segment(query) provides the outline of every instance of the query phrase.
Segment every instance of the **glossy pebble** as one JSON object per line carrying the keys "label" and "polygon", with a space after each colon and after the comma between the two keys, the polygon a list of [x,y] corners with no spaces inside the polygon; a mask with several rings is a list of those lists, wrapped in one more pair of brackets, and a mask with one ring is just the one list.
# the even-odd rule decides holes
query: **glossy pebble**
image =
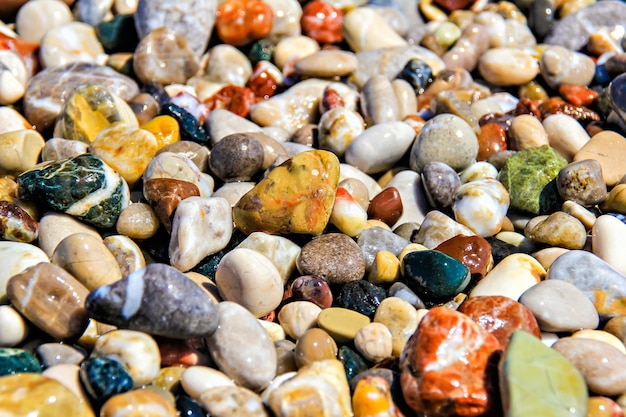
{"label": "glossy pebble", "polygon": [[485,295],[495,295],[506,296],[514,300],[518,300],[525,291],[538,283],[546,277],[546,270],[535,259],[528,255],[521,253],[516,253],[506,257],[491,270],[471,291],[469,295],[470,297]]}
{"label": "glossy pebble", "polygon": [[173,403],[169,401],[166,397],[157,392],[146,389],[136,389],[131,391],[113,396],[105,402],[100,411],[100,417],[114,417],[118,415],[121,410],[126,413],[145,416],[146,417],[174,417],[178,415],[177,411]]}

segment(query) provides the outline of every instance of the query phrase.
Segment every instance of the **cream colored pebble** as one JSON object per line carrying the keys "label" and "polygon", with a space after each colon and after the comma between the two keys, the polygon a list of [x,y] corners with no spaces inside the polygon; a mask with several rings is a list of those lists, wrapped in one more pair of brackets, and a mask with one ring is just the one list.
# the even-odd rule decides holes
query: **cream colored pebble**
{"label": "cream colored pebble", "polygon": [[354,343],[357,350],[360,353],[370,362],[377,363],[392,355],[392,336],[390,331],[384,324],[374,322],[362,327],[355,335]]}

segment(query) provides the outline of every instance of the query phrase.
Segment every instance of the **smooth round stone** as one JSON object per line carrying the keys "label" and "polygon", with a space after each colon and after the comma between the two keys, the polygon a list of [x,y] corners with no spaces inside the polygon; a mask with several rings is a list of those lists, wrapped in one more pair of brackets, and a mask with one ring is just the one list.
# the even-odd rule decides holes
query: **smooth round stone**
{"label": "smooth round stone", "polygon": [[60,364],[46,368],[42,373],[42,375],[56,380],[72,391],[84,404],[89,404],[89,400],[85,391],[81,384],[79,375],[80,367],[76,364]]}
{"label": "smooth round stone", "polygon": [[190,417],[201,417],[207,414],[200,405],[195,401],[189,397],[185,395],[177,395],[176,398],[176,408],[179,414],[180,415]]}
{"label": "smooth round stone", "polygon": [[0,52],[0,62],[4,66],[0,73],[0,87],[2,87],[2,91],[0,91],[0,105],[9,105],[14,103],[21,99],[24,95],[27,81],[30,75],[22,58],[18,53],[11,51],[4,50]]}
{"label": "smooth round stone", "polygon": [[524,50],[515,48],[503,47],[497,47],[488,50],[480,57],[477,68],[486,81],[497,86],[516,86],[525,84],[531,81],[539,74],[540,70],[539,64],[533,56]]}
{"label": "smooth round stone", "polygon": [[39,3],[27,2],[19,9],[15,22],[16,26],[15,29],[19,35],[20,39],[29,42],[40,43],[45,34],[51,29],[72,22],[74,18],[71,10],[66,3],[53,0],[39,0]]}
{"label": "smooth round stone", "polygon": [[546,145],[549,145],[548,135],[544,126],[540,120],[534,116],[527,114],[524,114],[514,117],[507,132],[507,135],[511,137],[511,147],[518,150]]}
{"label": "smooth round stone", "polygon": [[45,34],[41,40],[40,58],[43,68],[52,68],[74,63],[90,63],[101,64],[105,62],[106,57],[104,49],[99,40],[93,27],[85,23],[74,21],[50,29]]}
{"label": "smooth round stone", "polygon": [[219,324],[214,333],[205,338],[211,356],[221,371],[230,377],[239,385],[257,392],[265,388],[276,375],[277,357],[273,343],[269,336],[251,313],[239,304],[227,301],[223,301],[217,305],[217,312]]}
{"label": "smooth round stone", "polygon": [[199,68],[199,62],[194,52],[183,35],[165,27],[160,27],[149,32],[140,42],[134,52],[133,67],[135,73],[141,82],[153,81],[166,85],[177,83],[183,84],[196,73]]}
{"label": "smooth round stone", "polygon": [[391,81],[383,75],[374,75],[366,81],[362,88],[361,94],[360,107],[366,123],[370,126],[380,123],[385,123],[399,120],[399,105]]}
{"label": "smooth round stone", "polygon": [[541,55],[540,63],[541,75],[549,86],[553,88],[557,88],[562,85],[576,85],[587,86],[592,80],[595,74],[595,63],[590,57],[581,53],[556,45],[552,45],[545,49]]}
{"label": "smooth round stone", "polygon": [[246,132],[261,132],[262,130],[260,126],[243,117],[237,115],[227,110],[221,109],[216,109],[211,111],[205,122],[208,128],[211,144],[213,146],[223,138],[230,134]]}
{"label": "smooth round stone", "polygon": [[386,292],[383,287],[377,286],[366,280],[358,280],[345,283],[341,288],[334,304],[338,307],[342,307],[355,311],[372,318],[381,301],[386,297]]}
{"label": "smooth round stone", "polygon": [[151,383],[159,373],[161,358],[158,346],[154,339],[149,335],[145,333],[132,330],[113,330],[102,335],[97,339],[90,357],[106,357],[116,360],[122,364],[132,379],[134,388]]}
{"label": "smooth round stone", "polygon": [[318,317],[322,309],[317,305],[309,301],[291,301],[281,308],[278,314],[278,321],[288,336],[295,340],[299,340],[302,335],[308,330],[316,326]]}
{"label": "smooth round stone", "polygon": [[57,246],[51,258],[52,263],[66,270],[75,277],[83,285],[89,290],[94,290],[104,285],[110,284],[122,278],[121,270],[115,258],[103,243],[102,239],[87,233],[75,233],[62,240]]}
{"label": "smooth round stone", "polygon": [[[13,306],[36,326],[55,339],[62,340],[73,338],[81,334],[86,328],[88,319],[84,304],[88,294],[88,289],[75,278],[63,269],[51,263],[42,262],[25,270],[21,273],[13,276],[7,283],[7,294]],[[54,294],[53,298],[49,294]]]}
{"label": "smooth round stone", "polygon": [[502,394],[502,404],[514,416],[535,415],[558,415],[566,409],[569,416],[586,417],[588,393],[585,381],[574,365],[556,350],[551,349],[536,338],[523,331],[516,331],[512,336],[501,363],[500,387]]}
{"label": "smooth round stone", "polygon": [[0,347],[12,347],[22,342],[28,336],[28,328],[27,323],[17,310],[8,305],[2,305],[0,308]]}
{"label": "smooth round stone", "polygon": [[85,358],[85,353],[78,348],[62,343],[54,343],[50,342],[39,345],[35,350],[36,355],[40,360],[45,369],[61,364],[72,364],[79,365]]}
{"label": "smooth round stone", "polygon": [[237,203],[243,196],[254,188],[255,183],[251,182],[233,182],[229,183],[226,183],[217,189],[215,191],[212,195],[212,197],[220,197],[226,199],[232,205],[230,206],[235,206]]}
{"label": "smooth round stone", "polygon": [[583,206],[591,206],[602,203],[607,197],[607,188],[603,178],[601,165],[597,160],[589,159],[570,163],[559,172],[557,179],[557,188],[561,197],[565,200],[571,200]]}
{"label": "smooth round stone", "polygon": [[394,187],[388,187],[383,190],[371,200],[367,208],[369,218],[379,219],[389,225],[395,224],[402,214],[403,210],[401,197],[399,191]]}
{"label": "smooth round stone", "polygon": [[364,257],[358,244],[347,235],[336,233],[328,233],[317,238],[304,245],[296,261],[296,265],[301,275],[317,275],[324,276],[329,284],[342,284],[360,279],[364,276],[366,266]]}
{"label": "smooth round stone", "polygon": [[243,387],[235,386],[220,387],[212,388],[202,393],[197,402],[212,416],[217,417],[243,417],[252,415],[260,417],[266,417],[268,416],[260,397],[252,391]]}
{"label": "smooth round stone", "polygon": [[31,130],[19,130],[17,131],[7,132],[0,135],[0,170],[8,174],[19,174],[34,167],[37,163],[41,152],[45,144],[43,138],[37,131]]}
{"label": "smooth round stone", "polygon": [[377,363],[387,358],[392,356],[392,335],[389,329],[384,324],[377,322],[373,322],[361,328],[355,335],[354,343],[357,350],[369,361],[373,363]]}
{"label": "smooth round stone", "polygon": [[478,143],[477,136],[468,123],[458,116],[451,114],[441,114],[434,117],[427,122],[413,144],[410,155],[410,162],[411,168],[418,172],[422,172],[427,163],[436,161],[445,163],[455,170],[465,169],[475,162],[478,152]]}
{"label": "smooth round stone", "polygon": [[373,7],[358,7],[345,14],[343,24],[343,31],[344,39],[353,51],[358,52],[390,47],[403,46],[408,44],[385,20]]}
{"label": "smooth round stone", "polygon": [[394,187],[399,191],[401,197],[403,208],[403,213],[393,226],[394,228],[404,223],[408,223],[413,222],[419,224],[423,222],[426,214],[430,209],[428,205],[426,194],[423,190],[421,176],[416,172],[409,169],[401,171],[394,175],[391,179],[385,186],[385,188]]}
{"label": "smooth round stone", "polygon": [[620,273],[600,258],[590,252],[579,250],[572,250],[562,255],[553,262],[548,272],[548,279],[564,280],[573,284],[586,295],[594,305],[601,317],[610,317],[625,314],[622,302],[626,296],[623,290],[626,277]]}
{"label": "smooth round stone", "polygon": [[227,136],[223,138],[212,147],[209,163],[212,172],[225,182],[246,181],[250,181],[252,177],[260,171],[263,165],[264,157],[264,150],[262,144],[252,136],[244,133],[235,133]]}
{"label": "smooth round stone", "polygon": [[470,229],[454,220],[445,214],[437,210],[432,210],[425,216],[417,234],[412,238],[412,242],[420,244],[429,249],[433,249],[440,244],[449,239],[457,235],[472,236],[475,234]]}
{"label": "smooth round stone", "polygon": [[[150,115],[147,122],[141,121],[141,128],[151,132],[155,137],[157,141],[157,152],[166,151],[177,152],[182,153],[189,158],[202,170],[206,170],[209,153],[207,148],[194,142],[188,141],[180,142],[180,127],[177,121],[174,117],[167,115],[153,116],[158,114],[158,104],[155,98],[148,95],[149,99],[154,99],[156,109],[154,115]],[[141,93],[139,97],[144,97]]]}
{"label": "smooth round stone", "polygon": [[595,214],[586,208],[579,204],[571,200],[565,200],[562,206],[562,210],[566,213],[576,218],[581,221],[587,230],[593,229],[592,228],[597,219]]}
{"label": "smooth round stone", "polygon": [[290,240],[284,237],[269,234],[261,232],[253,232],[236,247],[242,248],[246,248],[254,250],[264,255],[273,262],[282,278],[285,284],[296,267],[296,259],[300,252],[300,247]]}
{"label": "smooth round stone", "polygon": [[223,257],[217,268],[215,279],[220,295],[224,300],[236,302],[246,308],[256,317],[263,317],[279,306],[283,296],[283,281],[272,261],[260,253],[251,249],[243,248],[235,248]]}
{"label": "smooth round stone", "polygon": [[331,213],[330,219],[330,223],[337,227],[338,230],[350,237],[358,236],[367,225],[368,217],[366,212],[358,201],[351,196],[347,190],[341,187],[337,187],[335,195],[335,199]]}
{"label": "smooth round stone", "polygon": [[554,149],[569,162],[573,160],[574,157],[590,139],[589,135],[578,121],[572,117],[565,114],[554,114],[544,119],[543,126],[547,135],[549,144]]}
{"label": "smooth round stone", "polygon": [[402,274],[405,282],[419,297],[425,301],[434,303],[447,301],[464,290],[469,283],[471,276],[468,268],[457,260],[441,252],[430,250],[408,252],[402,260]]}
{"label": "smooth round stone", "polygon": [[495,295],[506,296],[514,300],[518,300],[521,295],[528,289],[545,279],[547,272],[535,259],[528,255],[523,253],[515,253],[507,256],[490,271],[472,290],[469,295],[470,298],[480,296]]}
{"label": "smooth round stone", "polygon": [[569,282],[557,280],[547,280],[541,282],[524,292],[518,300],[532,311],[542,331],[549,332],[571,332],[582,329],[594,329],[598,326],[599,320],[598,312],[585,294]]}
{"label": "smooth round stone", "polygon": [[[94,413],[88,405],[60,382],[52,378],[32,373],[24,373],[16,375],[0,378],[0,408],[6,415],[44,415],[52,417],[58,417],[70,415],[78,417],[93,417]],[[23,400],[26,395],[29,401]]]}
{"label": "smooth round stone", "polygon": [[356,167],[367,174],[379,173],[392,168],[404,155],[410,148],[415,137],[415,131],[406,123],[397,121],[379,122],[378,123],[366,129],[352,140],[346,149],[345,158],[346,162]]}
{"label": "smooth round stone", "polygon": [[210,184],[202,175],[199,169],[190,159],[183,155],[172,152],[163,152],[156,155],[150,162],[144,173],[143,179],[144,183],[144,196],[149,202],[150,200],[145,194],[146,183],[150,180],[160,178],[174,179],[189,182],[197,186],[201,197],[210,197],[212,193],[213,184]]}
{"label": "smooth round stone", "polygon": [[381,191],[381,186],[371,177],[352,165],[345,163],[340,163],[340,182],[349,179],[355,179],[361,182],[367,190],[367,194],[363,193],[363,191],[356,192],[353,188],[346,186],[346,184],[342,184],[342,186],[349,191],[352,196],[363,204],[367,203],[372,198]]}
{"label": "smooth round stone", "polygon": [[131,273],[143,268],[146,266],[146,260],[140,248],[133,240],[126,236],[120,235],[111,235],[104,238],[104,243],[107,248],[114,256],[119,266],[123,276],[127,276]]}
{"label": "smooth round stone", "polygon": [[133,382],[130,376],[121,363],[114,359],[103,357],[93,357],[87,359],[81,363],[80,370],[80,378],[82,383],[86,390],[93,399],[98,402],[104,402],[114,395],[129,391],[133,388]]}
{"label": "smooth round stone", "polygon": [[402,79],[394,79],[391,83],[398,106],[398,117],[401,121],[414,114],[417,107],[417,97],[413,88],[410,83]]}
{"label": "smooth round stone", "polygon": [[585,246],[587,233],[584,225],[576,218],[562,211],[558,211],[550,215],[546,218],[535,225],[530,224],[525,233],[528,237],[534,241],[547,244],[553,246],[563,247],[569,249],[581,249]]}
{"label": "smooth round stone", "polygon": [[433,249],[444,253],[458,260],[468,268],[471,275],[479,280],[483,278],[493,266],[493,259],[491,251],[491,245],[486,240],[479,236],[468,236],[458,235],[443,242]]}
{"label": "smooth round stone", "polygon": [[147,239],[155,235],[160,225],[159,220],[154,211],[148,204],[139,202],[131,204],[122,211],[116,223],[116,228],[117,232],[132,239],[142,240]]}
{"label": "smooth round stone", "polygon": [[549,248],[545,248],[533,253],[532,256],[543,266],[546,271],[550,268],[553,262],[560,256],[570,250],[564,248],[550,247]]}
{"label": "smooth round stone", "polygon": [[480,161],[473,164],[469,167],[460,173],[460,180],[462,184],[466,184],[471,182],[488,179],[497,177],[498,171],[496,167],[492,164],[488,162],[484,161]]}
{"label": "smooth round stone", "polygon": [[41,373],[42,370],[41,365],[37,358],[31,353],[25,350],[17,348],[0,348],[0,376],[12,375],[22,373]]}
{"label": "smooth round stone", "polygon": [[231,378],[219,370],[205,366],[190,366],[184,370],[180,378],[180,382],[183,389],[191,398],[196,399],[206,390],[220,386],[234,386],[235,384]]}
{"label": "smooth round stone", "polygon": [[217,325],[217,319],[213,297],[199,285],[176,269],[166,264],[152,263],[109,285],[102,286],[91,292],[86,301],[86,308],[91,318],[120,327],[176,339],[184,339],[209,335],[214,331]]}
{"label": "smooth round stone", "polygon": [[317,140],[320,148],[332,151],[339,156],[343,156],[350,143],[365,130],[365,123],[361,115],[357,112],[344,107],[335,107],[323,113],[318,126]]}
{"label": "smooth round stone", "polygon": [[5,266],[0,274],[0,296],[6,295],[6,285],[9,279],[14,275],[23,271],[27,268],[42,262],[49,262],[49,259],[45,252],[44,252],[36,246],[27,243],[17,242],[11,242],[5,241],[0,243],[0,253],[5,260]]}
{"label": "smooth round stone", "polygon": [[367,281],[375,285],[380,285],[393,284],[400,276],[401,265],[399,259],[391,252],[383,250],[377,253],[367,278]]}
{"label": "smooth round stone", "polygon": [[[39,242],[39,246],[48,256],[52,257],[55,250],[59,243],[70,235],[78,233],[85,233],[97,238],[101,239],[100,235],[94,228],[87,225],[66,214],[50,212],[46,214],[40,219]],[[45,257],[43,261],[49,261]]]}
{"label": "smooth round stone", "polygon": [[70,140],[61,138],[50,138],[45,143],[44,147],[42,148],[40,156],[42,161],[55,161],[74,157],[84,153],[87,153],[89,145],[87,143],[74,140]]}
{"label": "smooth round stone", "polygon": [[355,311],[339,307],[331,307],[322,310],[318,316],[318,326],[327,332],[335,340],[337,344],[344,344],[353,340],[358,330],[370,322],[368,317]]}
{"label": "smooth round stone", "polygon": [[322,50],[306,56],[296,61],[294,68],[295,72],[304,76],[325,78],[346,76],[353,72],[357,66],[357,60],[354,53],[345,51],[335,50]]}
{"label": "smooth round stone", "polygon": [[424,189],[430,205],[436,208],[443,208],[450,207],[454,201],[454,199],[461,184],[459,176],[455,170],[445,163],[436,161],[425,163],[422,171],[421,176]]}
{"label": "smooth round stone", "polygon": [[619,339],[623,344],[626,339],[626,316],[621,316],[621,315],[612,318],[605,323],[603,330],[613,335]]}
{"label": "smooth round stone", "polygon": [[581,373],[585,379],[590,391],[600,395],[619,395],[626,391],[626,375],[623,370],[626,365],[626,355],[616,348],[605,342],[593,339],[567,337],[559,339],[552,347],[572,362]]}
{"label": "smooth round stone", "polygon": [[458,189],[452,207],[456,221],[466,226],[478,235],[482,237],[488,237],[497,234],[501,229],[510,204],[509,194],[505,187],[497,180],[493,178],[486,178],[462,184]]}
{"label": "smooth round stone", "polygon": [[[589,159],[597,160],[600,164],[602,168],[602,172],[605,182],[608,187],[612,187],[619,183],[621,179],[626,173],[626,169],[624,163],[626,160],[626,138],[622,135],[616,132],[606,130],[594,135],[576,154],[573,160],[578,161]],[[610,155],[607,155],[606,149],[611,149]]]}
{"label": "smooth round stone", "polygon": [[338,351],[337,343],[326,331],[320,328],[312,328],[305,331],[297,340],[295,348],[295,357],[296,365],[300,368],[313,362],[330,359],[336,359]]}
{"label": "smooth round stone", "polygon": [[496,337],[505,350],[508,344],[511,336],[518,329],[533,335],[539,339],[541,338],[541,332],[537,322],[531,310],[519,302],[503,296],[483,296],[469,299],[462,303],[458,310],[471,318],[480,326]]}
{"label": "smooth round stone", "polygon": [[106,401],[100,410],[100,417],[117,417],[121,411],[128,415],[139,415],[147,417],[174,417],[178,415],[177,411],[172,400],[171,400],[161,393],[150,389],[136,389],[131,391],[116,395]]}
{"label": "smooth round stone", "polygon": [[617,243],[626,231],[626,225],[614,216],[607,215],[603,215],[598,217],[593,225],[592,232],[592,252],[597,256],[602,259],[622,274],[626,276],[626,260],[621,252]]}
{"label": "smooth round stone", "polygon": [[309,301],[323,309],[331,306],[333,301],[333,295],[327,282],[322,276],[306,275],[305,276],[301,276],[292,281],[288,290],[291,298],[298,300]]}
{"label": "smooth round stone", "polygon": [[601,330],[587,329],[583,329],[575,332],[570,337],[579,338],[585,338],[602,341],[607,343],[621,351],[622,353],[626,354],[626,348],[620,339],[608,332]]}
{"label": "smooth round stone", "polygon": [[622,409],[618,403],[611,399],[607,397],[599,396],[589,397],[588,406],[588,417],[621,417],[624,413]]}
{"label": "smooth round stone", "polygon": [[7,106],[0,106],[0,115],[3,119],[3,122],[0,126],[0,133],[4,133],[13,131],[17,130],[32,129],[33,124],[27,120],[17,111],[11,107]]}

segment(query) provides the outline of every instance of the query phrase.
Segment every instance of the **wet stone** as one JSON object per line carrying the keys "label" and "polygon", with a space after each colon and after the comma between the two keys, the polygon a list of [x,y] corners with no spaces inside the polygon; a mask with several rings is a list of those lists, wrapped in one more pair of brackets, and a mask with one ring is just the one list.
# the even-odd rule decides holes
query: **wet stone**
{"label": "wet stone", "polygon": [[356,280],[344,284],[338,294],[336,300],[336,306],[345,308],[356,311],[372,319],[379,305],[386,296],[386,291],[381,287],[364,280]]}
{"label": "wet stone", "polygon": [[291,297],[295,300],[300,300],[309,301],[321,308],[327,308],[331,306],[333,301],[333,295],[327,282],[322,276],[306,275],[297,278],[290,284]]}
{"label": "wet stone", "polygon": [[23,209],[15,203],[4,200],[0,200],[0,236],[3,240],[30,243],[37,239],[39,230],[39,224]]}
{"label": "wet stone", "polygon": [[472,277],[479,280],[486,275],[493,265],[493,259],[491,249],[491,245],[483,238],[479,236],[468,236],[458,235],[443,242],[433,249],[444,253],[462,262],[469,270]]}
{"label": "wet stone", "polygon": [[41,373],[42,371],[41,365],[37,358],[31,353],[23,349],[11,348],[0,348],[0,375],[3,376],[29,372],[30,373]]}
{"label": "wet stone", "polygon": [[359,374],[368,370],[368,366],[365,360],[360,354],[349,347],[345,345],[339,348],[337,354],[337,359],[343,364],[346,374],[346,379],[350,382]]}
{"label": "wet stone", "polygon": [[179,271],[169,266],[157,263],[148,265],[143,269],[135,272],[110,285],[103,286],[90,293],[86,301],[86,308],[89,316],[101,322],[113,324],[121,328],[142,331],[151,334],[173,338],[185,338],[206,336],[215,331],[218,319],[214,303],[205,291]]}
{"label": "wet stone", "polygon": [[426,164],[422,171],[422,181],[429,203],[436,208],[445,208],[451,206],[457,193],[458,189],[461,185],[459,176],[455,170],[448,165],[442,162],[433,161]]}
{"label": "wet stone", "polygon": [[167,115],[172,117],[178,121],[180,128],[180,134],[181,140],[188,140],[203,145],[208,144],[209,137],[205,129],[193,115],[183,108],[173,103],[166,103],[161,106],[160,115]]}
{"label": "wet stone", "polygon": [[224,137],[218,142],[212,148],[209,160],[209,165],[212,172],[225,182],[244,181],[250,181],[252,177],[260,171],[263,165],[264,157],[264,150],[262,144],[252,136],[244,133],[236,133]]}
{"label": "wet stone", "polygon": [[171,217],[182,200],[194,196],[200,196],[198,186],[190,182],[169,178],[154,178],[144,182],[143,188],[146,199],[150,204],[161,223],[165,225],[168,230],[171,230]]}
{"label": "wet stone", "polygon": [[296,365],[300,368],[313,362],[329,359],[336,359],[338,351],[337,343],[324,329],[314,327],[305,331],[297,340],[294,352]]}
{"label": "wet stone", "polygon": [[581,249],[585,246],[587,233],[584,225],[575,217],[561,211],[553,213],[533,227],[524,232],[529,238],[537,242],[549,244],[551,246],[563,247],[570,249]]}
{"label": "wet stone", "polygon": [[169,417],[178,415],[173,403],[166,396],[156,391],[145,389],[136,389],[131,391],[119,394],[112,397],[106,401],[100,410],[100,417],[115,417],[122,410],[127,413],[132,414],[140,414],[152,417]]}
{"label": "wet stone", "polygon": [[132,390],[133,384],[132,379],[126,370],[119,362],[114,359],[103,357],[94,357],[87,359],[81,363],[80,378],[82,383],[90,397],[98,403],[104,402],[114,395]]}
{"label": "wet stone", "polygon": [[571,200],[583,206],[592,206],[603,202],[607,196],[607,191],[602,172],[601,164],[596,160],[591,159],[574,162],[569,164],[560,171],[557,178],[557,188],[561,197],[564,200]]}
{"label": "wet stone", "polygon": [[85,352],[76,347],[71,346],[67,344],[49,342],[51,343],[44,343],[38,346],[34,351],[45,369],[60,364],[72,364],[79,365],[85,358]]}
{"label": "wet stone", "polygon": [[297,268],[301,274],[308,275],[316,275],[323,276],[329,284],[344,284],[348,282],[360,280],[363,276],[365,272],[365,261],[362,253],[358,245],[351,238],[346,235],[337,233],[330,233],[321,236],[304,245],[296,261]]}
{"label": "wet stone", "polygon": [[397,256],[405,246],[409,244],[409,240],[395,234],[380,227],[374,226],[363,231],[357,239],[357,243],[361,250],[366,261],[366,270],[370,269],[374,261],[376,255],[379,251],[384,250],[388,251]]}

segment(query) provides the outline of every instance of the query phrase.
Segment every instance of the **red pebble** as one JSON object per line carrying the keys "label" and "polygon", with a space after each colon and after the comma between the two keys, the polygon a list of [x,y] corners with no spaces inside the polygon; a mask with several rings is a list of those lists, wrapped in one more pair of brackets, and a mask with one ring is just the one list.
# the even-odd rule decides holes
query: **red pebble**
{"label": "red pebble", "polygon": [[399,191],[394,187],[389,187],[384,189],[371,200],[367,210],[368,218],[380,220],[390,226],[394,225],[401,216],[403,212],[403,205]]}
{"label": "red pebble", "polygon": [[250,77],[249,83],[249,87],[257,98],[262,99],[267,99],[273,96],[282,82],[282,73],[272,64],[266,61],[259,61],[255,66],[254,70]]}
{"label": "red pebble", "polygon": [[561,85],[559,88],[559,94],[567,101],[572,104],[576,106],[588,106],[592,104],[598,96],[598,93],[595,91],[583,86],[573,85]]}
{"label": "red pebble", "polygon": [[445,9],[450,12],[467,8],[470,5],[474,3],[474,0],[435,0],[435,3],[439,6]]}
{"label": "red pebble", "polygon": [[273,10],[268,4],[260,0],[226,0],[219,5],[217,10],[215,26],[219,37],[224,43],[236,46],[242,46],[254,41],[265,37],[269,35],[273,26]]}
{"label": "red pebble", "polygon": [[325,279],[319,276],[311,275],[297,277],[290,286],[289,291],[294,300],[300,300],[309,301],[324,309],[330,307],[333,301],[333,296],[328,284]]}
{"label": "red pebble", "polygon": [[345,102],[342,96],[334,89],[331,87],[325,89],[323,93],[321,104],[322,112],[325,112],[334,108],[341,107],[345,107]]}
{"label": "red pebble", "polygon": [[434,307],[424,316],[415,332],[405,346],[400,364],[402,392],[407,404],[420,415],[437,416],[479,416],[491,410],[497,403],[491,382],[501,346],[497,339],[465,315],[447,307]]}
{"label": "red pebble", "polygon": [[540,339],[541,337],[541,332],[537,322],[533,314],[527,307],[516,301],[504,296],[478,296],[467,300],[459,307],[458,311],[463,313],[468,316],[484,329],[495,336],[505,349],[511,335],[515,330],[523,330]]}
{"label": "red pebble", "polygon": [[342,42],[343,37],[342,33],[343,15],[340,9],[330,4],[317,0],[313,0],[304,7],[301,19],[301,26],[303,34],[313,39],[321,44]]}
{"label": "red pebble", "polygon": [[252,90],[248,88],[233,85],[229,85],[224,87],[212,96],[204,101],[204,102],[211,111],[217,109],[225,109],[242,117],[246,117],[249,112],[250,106],[256,102],[256,97]]}
{"label": "red pebble", "polygon": [[439,244],[435,249],[448,255],[458,260],[468,268],[474,279],[479,280],[483,278],[487,273],[489,269],[493,264],[491,245],[483,238],[477,235],[469,236],[458,235]]}
{"label": "red pebble", "polygon": [[155,338],[159,347],[162,367],[173,366],[184,366],[186,367],[200,365],[208,366],[211,362],[208,352],[202,352],[204,345],[203,339],[191,339],[183,340],[163,338]]}
{"label": "red pebble", "polygon": [[491,122],[481,126],[479,133],[477,136],[479,147],[477,158],[478,161],[484,161],[492,154],[502,151],[507,150],[507,131],[503,126],[497,123]]}

